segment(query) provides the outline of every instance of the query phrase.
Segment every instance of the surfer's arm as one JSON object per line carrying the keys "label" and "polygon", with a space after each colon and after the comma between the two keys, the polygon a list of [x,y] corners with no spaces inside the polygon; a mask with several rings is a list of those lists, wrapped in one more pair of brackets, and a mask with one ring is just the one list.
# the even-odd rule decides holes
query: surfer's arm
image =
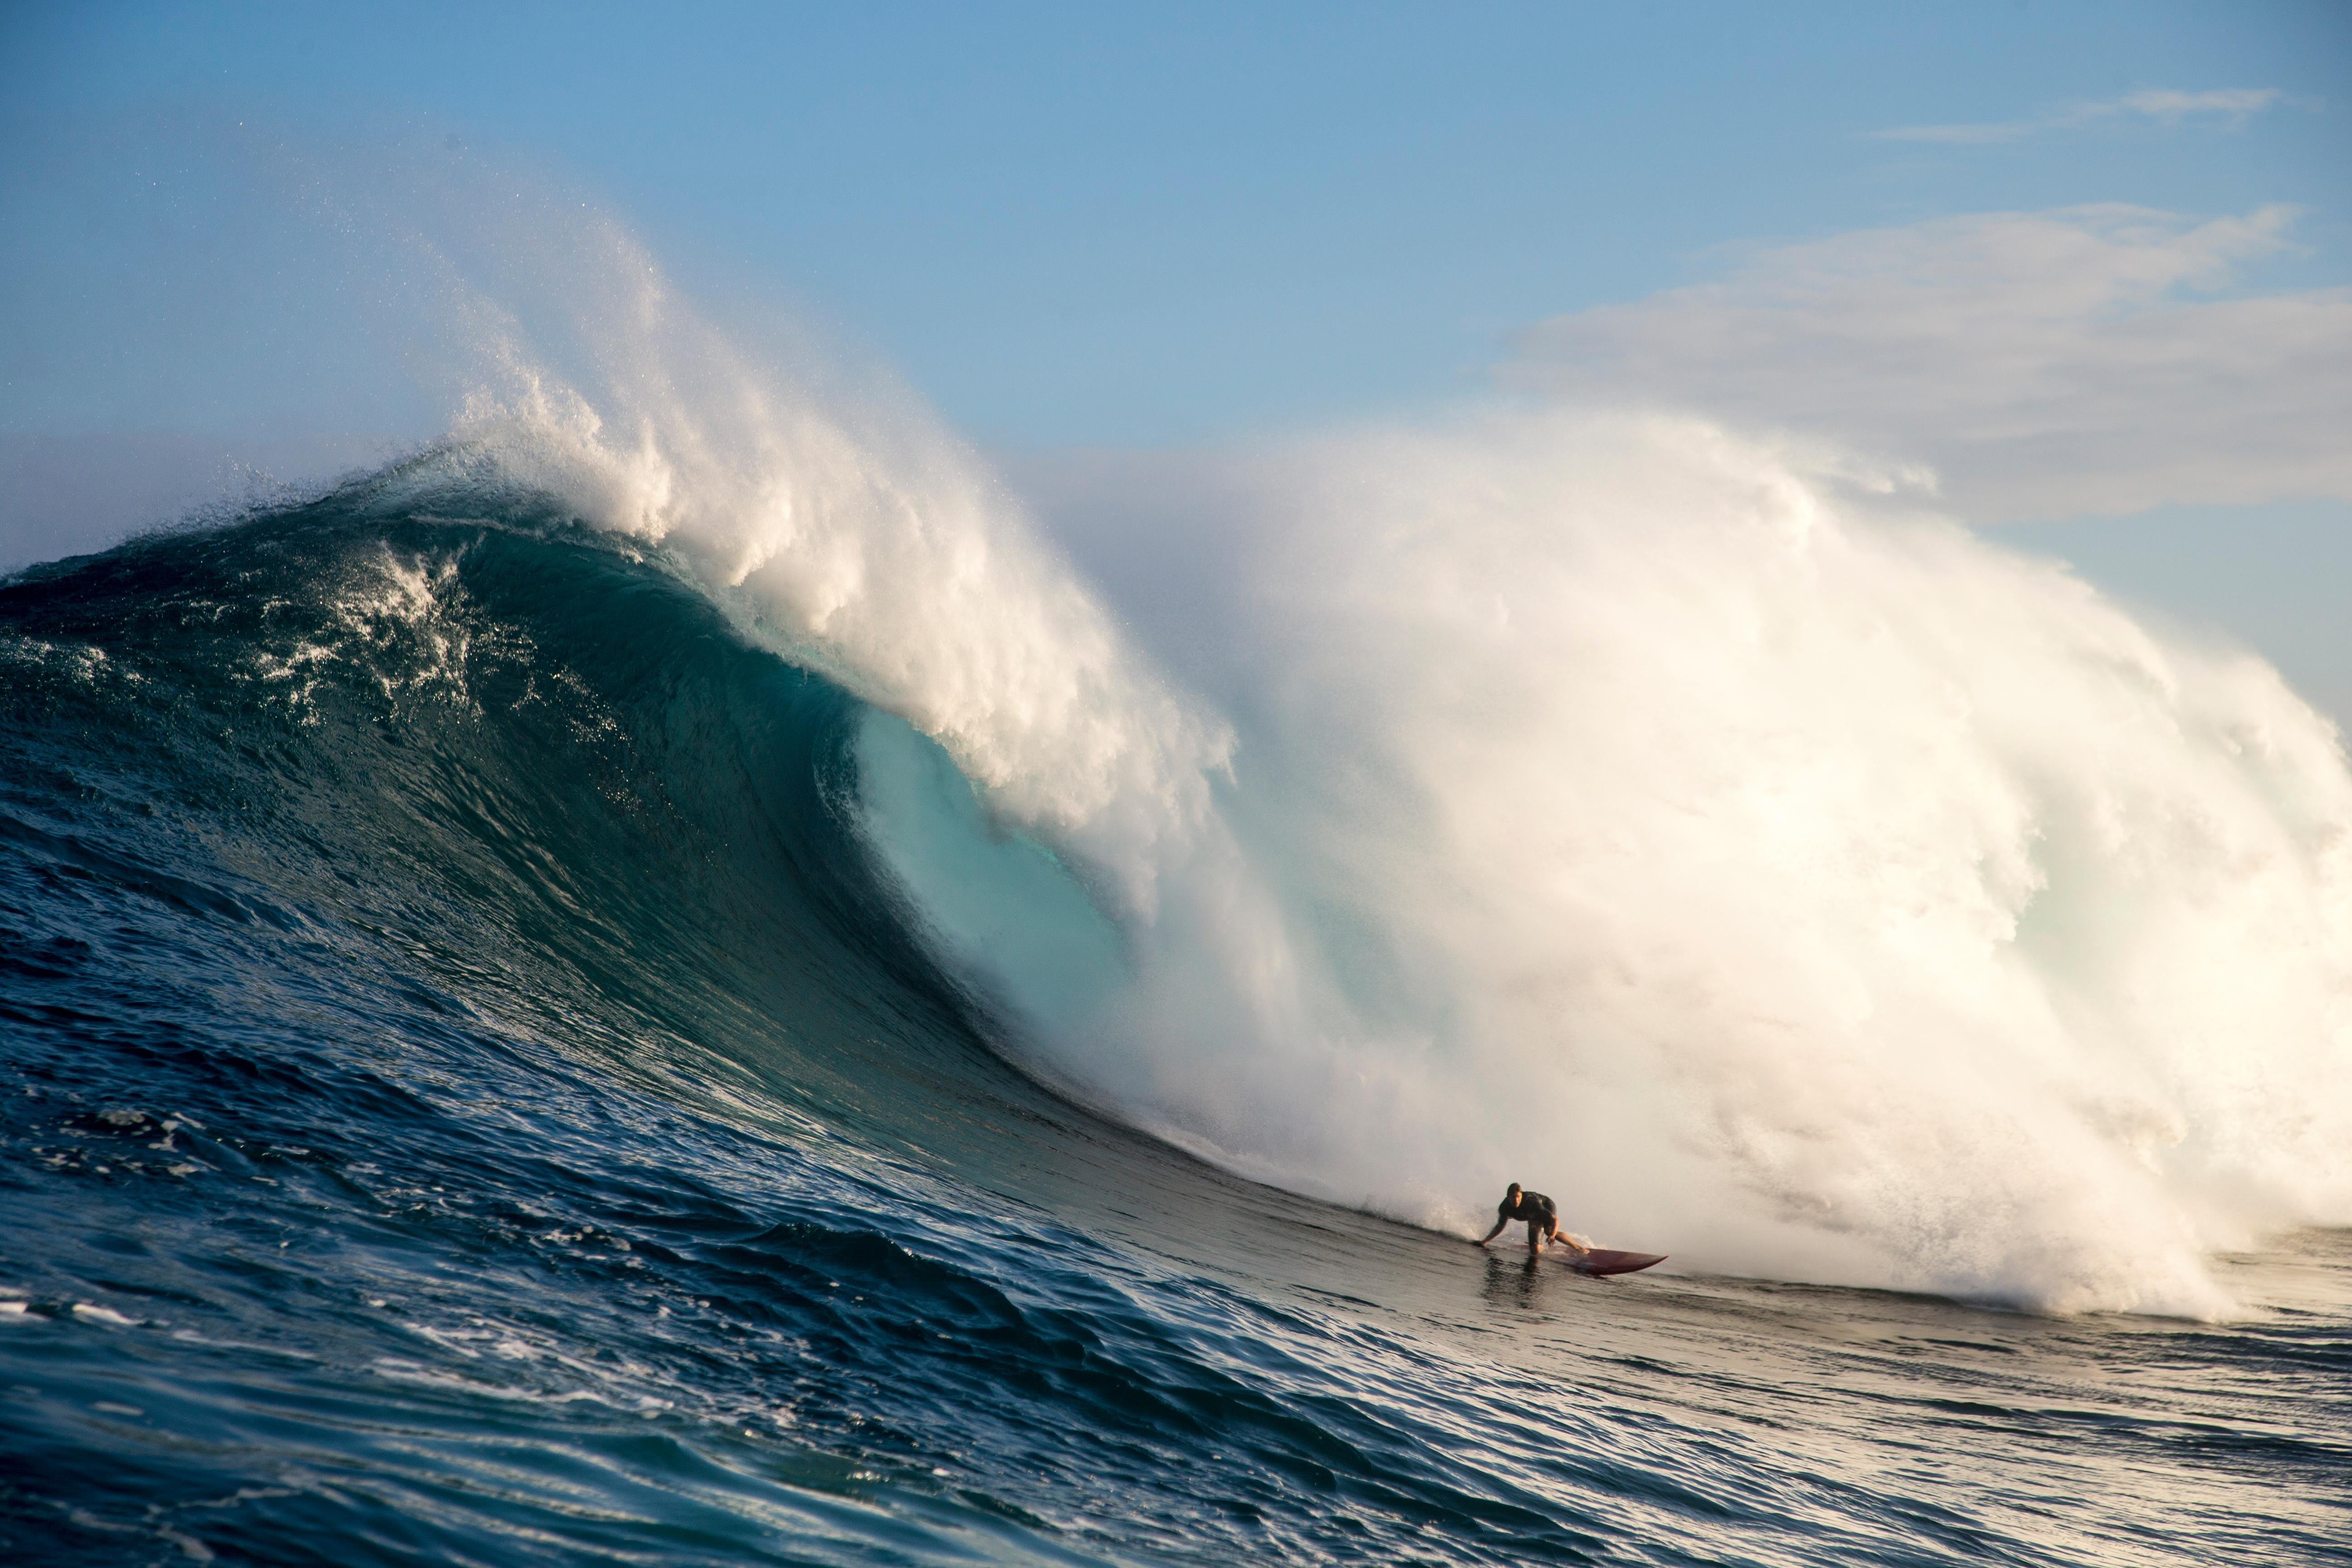
{"label": "surfer's arm", "polygon": [[1483,1247],[1494,1239],[1505,1227],[1508,1221],[1504,1218],[1498,1218],[1493,1227],[1477,1244]]}

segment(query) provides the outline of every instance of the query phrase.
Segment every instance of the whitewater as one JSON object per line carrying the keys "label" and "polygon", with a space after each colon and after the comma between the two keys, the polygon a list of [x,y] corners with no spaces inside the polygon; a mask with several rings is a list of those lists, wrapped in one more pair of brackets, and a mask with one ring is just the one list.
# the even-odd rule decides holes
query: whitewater
{"label": "whitewater", "polygon": [[[0,1526],[16,1560],[1851,1562],[2341,1560],[2352,1297],[2352,780],[2339,732],[2250,653],[2149,626],[2071,574],[1938,513],[1930,479],[1820,440],[1652,410],[1514,406],[1195,457],[1155,571],[1045,525],[982,458],[902,396],[839,396],[746,349],[694,310],[629,237],[592,218],[556,342],[487,297],[465,300],[472,379],[449,437],[377,472],[0,583],[0,1036],[9,1073],[0,1346],[16,1402]],[[1508,1180],[1552,1192],[1574,1231],[1673,1257],[1664,1272],[1609,1285],[1467,1247]]]}

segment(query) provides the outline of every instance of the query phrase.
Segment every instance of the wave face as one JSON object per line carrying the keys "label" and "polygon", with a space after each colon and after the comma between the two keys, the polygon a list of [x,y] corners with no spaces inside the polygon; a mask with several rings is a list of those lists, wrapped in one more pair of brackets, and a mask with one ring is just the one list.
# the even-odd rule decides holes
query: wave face
{"label": "wave face", "polygon": [[[1469,1202],[1507,1158],[1590,1179],[1609,1142],[1644,1180],[1576,1191],[1570,1214],[1628,1244],[1710,1234],[1664,1201],[1676,1162],[1729,1173],[1688,1194],[1798,1208],[1776,1234],[1892,1234],[1887,1221],[1801,1211],[1853,1160],[1869,1095],[1907,1094],[1878,1158],[1972,1062],[2011,1065],[2052,1036],[1986,1047],[1887,978],[1979,953],[1949,990],[2000,977],[2003,948],[2086,944],[2122,901],[2157,929],[2260,916],[2282,882],[2323,896],[2326,861],[2293,834],[2068,884],[2022,826],[1983,806],[1981,882],[2028,902],[2036,866],[2076,911],[2033,936],[1937,880],[1944,808],[1895,788],[1969,689],[1899,740],[1893,784],[1847,760],[1840,837],[1816,843],[1820,759],[1727,779],[1664,699],[1596,724],[1593,689],[1520,665],[1467,554],[1417,555],[1412,531],[1284,536],[1314,561],[1239,648],[1286,671],[1227,721],[1157,677],[1043,545],[977,502],[964,529],[877,501],[878,543],[843,501],[828,581],[723,546],[714,521],[612,505],[611,467],[524,421],[301,505],[29,572],[0,586],[0,1170],[9,1223],[0,1233],[0,1545],[11,1561],[1392,1562],[2166,1560],[2186,1549],[2319,1555],[2341,1524],[2341,1384],[2352,1268],[2338,1235],[2215,1266],[2261,1320],[2237,1328],[1990,1314],[1933,1299],[1685,1274],[1606,1284],[1237,1178],[1128,1128],[1146,1121],[1225,1161],[1416,1215]],[[2242,668],[2194,664],[2168,694],[2127,626],[2050,574],[2010,563],[2023,623],[2042,592],[2116,637],[2110,677],[2158,713],[2229,715],[2268,692],[2278,738],[2107,735],[2100,744],[2204,760],[2207,815],[2136,797],[2126,768],[2077,857],[2164,817],[2192,845],[2324,816],[2334,763],[2290,752],[2309,717]],[[1581,607],[1555,626],[1607,646],[1607,612],[1653,628],[1732,731],[1841,721],[1759,711],[1780,659],[1916,695],[1911,662],[1852,668],[1851,642],[1938,647],[1948,625],[1675,620],[1597,568],[1595,538],[1517,584]],[[1937,1078],[1874,1058],[1867,1009],[1823,1019],[1790,953],[1878,928],[1820,892],[1762,915],[1752,847],[1665,846],[1710,797],[1781,858],[1898,885],[1920,921],[1849,952],[1849,996],[1896,994]],[[1807,566],[1783,497],[1748,549],[1843,604],[1856,574],[1983,571],[1971,545],[1934,531],[1880,548],[1817,520]],[[1764,1119],[1809,1101],[1812,1158],[1727,1160],[1654,1106],[1653,1144],[1604,1130],[1649,1096],[1720,1122],[1726,1073],[1762,1039],[1781,1054],[1738,1067]],[[1789,1016],[1742,1022],[1754,996],[1693,958],[1752,943]],[[1674,808],[1598,783],[1657,752],[1704,791]],[[2063,709],[2024,756],[2063,800],[2084,722]],[[1904,811],[1920,846],[1874,869],[1842,861]],[[2179,954],[2179,938],[2062,961],[2082,977]],[[2252,1054],[2230,1080],[2253,1127],[2282,1056]],[[1567,793],[1596,826],[1514,839]],[[2137,1192],[2158,1209],[2190,1188],[2157,1161]],[[930,651],[875,662],[898,624],[921,625]],[[2030,1163],[1988,1202],[2042,1201]],[[1977,1236],[1908,1189],[1923,1228]],[[1935,1181],[1993,1179],[1942,1147]],[[1415,640],[1379,646],[1408,592]],[[1726,635],[1759,662],[1716,669]],[[2021,1278],[2006,1256],[1961,1283]]]}

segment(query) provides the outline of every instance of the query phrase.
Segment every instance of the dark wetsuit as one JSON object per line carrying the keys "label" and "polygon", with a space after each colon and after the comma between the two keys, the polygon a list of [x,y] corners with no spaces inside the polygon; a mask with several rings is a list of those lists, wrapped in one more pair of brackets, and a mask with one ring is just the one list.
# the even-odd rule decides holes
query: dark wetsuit
{"label": "dark wetsuit", "polygon": [[1529,1227],[1529,1242],[1549,1234],[1556,1224],[1557,1211],[1553,1200],[1543,1194],[1523,1190],[1515,1205],[1507,1196],[1498,1206],[1498,1221],[1525,1221]]}

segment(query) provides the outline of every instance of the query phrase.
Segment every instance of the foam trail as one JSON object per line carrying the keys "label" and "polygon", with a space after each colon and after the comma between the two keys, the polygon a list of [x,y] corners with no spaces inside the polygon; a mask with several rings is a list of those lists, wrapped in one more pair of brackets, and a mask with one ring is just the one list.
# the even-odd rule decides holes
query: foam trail
{"label": "foam trail", "polygon": [[1717,1268],[2005,1297],[2055,1308],[2225,1311],[2200,1258],[2268,1225],[2352,1219],[2352,780],[2333,731],[2255,659],[2158,639],[2068,575],[1937,522],[1882,518],[1823,464],[1698,423],[1526,416],[1316,444],[1260,465],[1242,587],[1202,606],[1247,672],[1223,720],[1167,684],[969,456],[918,416],[843,415],[751,363],[672,300],[643,256],[614,234],[613,283],[592,310],[598,381],[568,384],[481,316],[503,367],[469,427],[473,449],[670,553],[760,638],[837,678],[879,710],[862,747],[866,828],[948,957],[1000,1003],[1038,1071],[1229,1163],[1302,1189],[1457,1227],[1507,1178],[1549,1187],[1588,1231]]}

